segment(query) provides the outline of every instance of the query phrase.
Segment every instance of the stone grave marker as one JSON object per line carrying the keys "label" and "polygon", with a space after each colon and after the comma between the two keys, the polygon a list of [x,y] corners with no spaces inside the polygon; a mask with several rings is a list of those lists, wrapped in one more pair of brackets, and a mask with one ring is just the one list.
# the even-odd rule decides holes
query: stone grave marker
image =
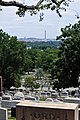
{"label": "stone grave marker", "polygon": [[8,120],[7,109],[0,107],[0,120]]}

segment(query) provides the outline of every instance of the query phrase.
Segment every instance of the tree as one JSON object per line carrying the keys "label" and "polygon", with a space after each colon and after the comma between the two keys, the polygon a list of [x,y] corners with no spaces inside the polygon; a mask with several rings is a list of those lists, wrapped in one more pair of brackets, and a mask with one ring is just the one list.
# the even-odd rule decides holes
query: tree
{"label": "tree", "polygon": [[50,73],[52,66],[53,63],[57,56],[57,49],[53,49],[47,48],[44,52],[44,54],[42,58],[43,58],[42,61],[43,61],[42,66],[43,70],[48,71],[46,72]]}
{"label": "tree", "polygon": [[[37,0],[37,1],[36,5],[32,5],[30,6],[23,3],[15,2],[17,1],[12,1],[8,2],[3,0],[0,0],[0,5],[3,6],[13,6],[18,7],[18,11],[15,13],[17,14],[21,17],[25,15],[25,12],[30,12],[30,15],[36,14],[38,12],[45,9],[51,9],[52,11],[55,10],[56,10],[56,11],[61,18],[61,15],[59,10],[61,10],[61,9],[66,11],[65,7],[64,9],[62,5],[61,7],[62,3],[64,6],[69,6],[69,2],[71,2],[71,0]],[[40,20],[44,19],[43,18],[44,13],[42,13],[44,12],[40,13]]]}
{"label": "tree", "polygon": [[24,73],[25,69],[26,59],[26,46],[25,44],[18,41],[17,42],[17,37],[14,36],[13,38],[13,36],[11,37],[6,33],[1,30],[0,31],[0,76],[2,76],[3,80],[3,86],[4,88],[8,88],[8,89],[12,86],[16,86],[17,88],[20,84],[20,76]]}
{"label": "tree", "polygon": [[54,60],[57,58],[57,51],[59,50],[56,49],[48,48],[44,50],[41,50],[36,58],[36,62],[35,63],[37,68],[41,68],[40,67],[44,70],[43,71],[50,73],[50,71],[53,65]]}
{"label": "tree", "polygon": [[28,71],[28,75],[30,71],[31,72],[33,68],[33,62],[29,54],[26,58],[26,64],[25,69],[27,73]]}
{"label": "tree", "polygon": [[28,56],[28,58],[32,59],[29,61],[32,61],[32,63],[29,63],[32,65],[29,65],[33,67],[30,67],[34,69],[36,66],[36,59],[39,55],[40,54],[40,50],[38,49],[32,49],[34,48],[30,49],[27,50],[29,58]]}
{"label": "tree", "polygon": [[66,26],[66,27],[61,29],[62,34],[61,35],[57,37],[57,39],[61,39],[62,41],[62,43],[59,49],[58,58],[58,59],[55,64],[56,66],[56,71],[57,77],[59,81],[57,85],[59,85],[59,87],[67,87],[74,86],[74,87],[78,86],[78,80],[80,73],[80,20],[79,22],[73,25]]}
{"label": "tree", "polygon": [[25,82],[24,85],[25,87],[33,89],[36,88],[36,89],[40,87],[39,83],[37,83],[35,78],[31,76],[29,76],[25,78]]}

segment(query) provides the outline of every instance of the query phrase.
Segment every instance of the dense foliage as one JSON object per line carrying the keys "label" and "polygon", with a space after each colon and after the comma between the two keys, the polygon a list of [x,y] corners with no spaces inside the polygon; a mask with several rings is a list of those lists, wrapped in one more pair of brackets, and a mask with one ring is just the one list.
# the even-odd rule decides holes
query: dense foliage
{"label": "dense foliage", "polygon": [[45,50],[35,49],[28,49],[28,53],[32,59],[33,63],[33,68],[42,68],[44,72],[45,70],[47,72],[48,71],[49,73],[52,66],[53,61],[54,62],[57,57],[58,49],[51,49],[53,48],[49,49],[51,48],[46,48]]}
{"label": "dense foliage", "polygon": [[80,20],[79,22],[73,25],[66,26],[66,27],[61,29],[62,34],[61,35],[57,37],[57,39],[61,39],[62,41],[62,43],[59,49],[58,58],[58,59],[55,64],[55,73],[54,72],[53,70],[54,75],[55,74],[56,74],[57,77],[59,81],[58,82],[56,85],[58,86],[56,87],[64,87],[62,88],[67,87],[73,86],[75,87],[79,85],[78,81],[80,73]]}
{"label": "dense foliage", "polygon": [[56,41],[46,41],[48,42],[42,41],[44,42],[40,41],[30,42],[26,42],[28,48],[29,47],[30,47],[34,49],[38,49],[45,50],[47,48],[57,49],[58,45],[59,47],[61,43],[60,39],[59,41],[54,40]]}
{"label": "dense foliage", "polygon": [[26,45],[22,43],[17,41],[17,37],[13,37],[13,36],[11,37],[6,33],[1,30],[0,31],[0,75],[2,76],[3,80],[3,86],[7,88],[8,88],[13,85],[16,86],[20,85],[20,81],[19,81],[21,73],[22,75],[24,71],[24,68],[26,60],[25,53],[26,55]]}
{"label": "dense foliage", "polygon": [[35,78],[33,77],[29,77],[29,76],[25,78],[25,82],[24,86],[28,88],[31,88],[32,92],[34,88],[39,88],[40,87],[39,83],[37,83]]}

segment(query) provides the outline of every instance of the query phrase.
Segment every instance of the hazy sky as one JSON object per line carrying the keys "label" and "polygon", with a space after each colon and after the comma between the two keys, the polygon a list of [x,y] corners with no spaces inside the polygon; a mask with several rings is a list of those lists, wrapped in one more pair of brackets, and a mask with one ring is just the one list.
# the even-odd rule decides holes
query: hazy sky
{"label": "hazy sky", "polygon": [[[26,13],[25,17],[21,17],[21,18],[17,15],[16,14],[17,8],[15,7],[1,7],[2,9],[2,11],[0,11],[0,29],[4,29],[2,30],[6,32],[10,35],[13,36],[17,36],[18,38],[21,37],[33,37],[44,38],[44,34],[46,29],[47,37],[48,38],[56,38],[56,36],[60,35],[60,29],[66,26],[67,25],[76,23],[79,19],[76,18],[77,13],[79,16],[80,14],[80,0],[73,0],[73,1],[67,9],[67,12],[61,12],[63,17],[61,18],[59,17],[55,11],[52,11],[48,10],[44,12],[44,18],[42,22],[39,22],[39,14],[31,16],[30,15]],[[37,1],[38,0],[26,0],[24,1],[28,1],[26,2],[30,4],[30,2],[33,3]],[[16,0],[21,2],[23,1],[20,0]]]}

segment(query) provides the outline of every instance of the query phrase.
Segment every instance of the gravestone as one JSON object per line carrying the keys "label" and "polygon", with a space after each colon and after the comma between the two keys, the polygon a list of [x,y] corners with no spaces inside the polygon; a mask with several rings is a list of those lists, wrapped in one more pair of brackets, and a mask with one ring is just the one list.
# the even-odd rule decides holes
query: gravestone
{"label": "gravestone", "polygon": [[12,100],[12,96],[10,95],[3,95],[2,98],[2,100]]}
{"label": "gravestone", "polygon": [[72,97],[66,97],[68,98],[64,98],[63,102],[68,103],[72,103],[79,104],[80,107],[80,98]]}
{"label": "gravestone", "polygon": [[0,95],[1,97],[3,93],[2,84],[2,77],[0,75]]}
{"label": "gravestone", "polygon": [[59,103],[55,104],[57,103],[40,102],[36,103],[38,102],[32,102],[26,101],[28,102],[23,101],[25,102],[22,102],[16,105],[16,120],[79,120],[78,105],[79,104],[67,103]]}
{"label": "gravestone", "polygon": [[21,101],[19,100],[10,100],[12,101],[6,100],[2,100],[1,103],[1,107],[7,108],[11,108],[15,106],[17,105],[15,104],[17,104]]}
{"label": "gravestone", "polygon": [[0,120],[8,120],[7,109],[3,108],[0,107]]}

